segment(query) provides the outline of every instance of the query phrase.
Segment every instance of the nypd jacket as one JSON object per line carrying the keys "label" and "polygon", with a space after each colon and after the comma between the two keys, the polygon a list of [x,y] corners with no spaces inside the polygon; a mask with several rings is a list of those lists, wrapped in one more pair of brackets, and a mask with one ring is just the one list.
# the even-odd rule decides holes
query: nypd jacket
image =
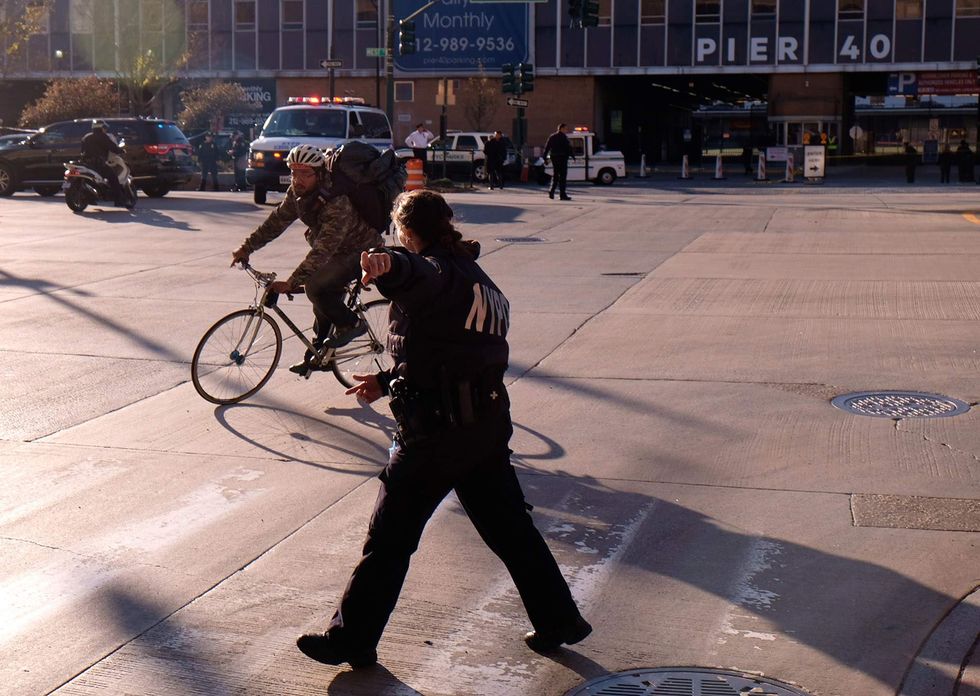
{"label": "nypd jacket", "polygon": [[250,254],[281,235],[286,228],[298,218],[308,226],[304,236],[312,249],[289,277],[288,282],[295,287],[301,285],[317,270],[330,263],[334,257],[360,252],[382,244],[382,236],[357,214],[347,196],[328,197],[313,193],[298,199],[291,185],[283,201],[275,208],[269,216],[243,243],[241,248]]}
{"label": "nypd jacket", "polygon": [[455,254],[449,249],[434,244],[418,255],[397,247],[384,249],[391,257],[391,270],[375,280],[381,293],[392,300],[388,347],[394,362],[393,372],[423,389],[439,388],[441,378],[465,379],[495,374],[502,378],[508,362],[507,332],[509,325],[509,304],[505,296],[473,259]]}

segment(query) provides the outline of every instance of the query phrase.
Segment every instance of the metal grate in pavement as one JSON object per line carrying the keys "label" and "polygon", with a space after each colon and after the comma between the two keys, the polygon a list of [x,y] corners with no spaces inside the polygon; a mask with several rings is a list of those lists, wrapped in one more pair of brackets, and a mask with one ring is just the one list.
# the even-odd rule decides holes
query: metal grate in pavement
{"label": "metal grate in pavement", "polygon": [[923,392],[905,391],[878,391],[876,392],[859,392],[842,395],[835,398],[831,402],[833,406],[856,415],[896,419],[949,417],[965,413],[971,407],[967,403],[951,397]]}
{"label": "metal grate in pavement", "polygon": [[744,673],[711,669],[673,668],[648,668],[611,674],[593,679],[567,692],[564,696],[806,696],[805,692],[788,685],[766,678]]}

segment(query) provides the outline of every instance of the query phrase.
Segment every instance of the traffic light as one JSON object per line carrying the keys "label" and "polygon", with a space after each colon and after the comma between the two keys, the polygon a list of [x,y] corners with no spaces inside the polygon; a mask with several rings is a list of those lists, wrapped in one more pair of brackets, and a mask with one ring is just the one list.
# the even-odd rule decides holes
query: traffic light
{"label": "traffic light", "polygon": [[399,55],[408,55],[416,52],[416,43],[415,24],[414,20],[399,20]]}
{"label": "traffic light", "polygon": [[568,13],[573,25],[578,25],[582,17],[582,12],[583,0],[568,0]]}
{"label": "traffic light", "polygon": [[512,64],[505,64],[501,66],[502,80],[502,93],[518,93],[518,88],[517,79],[515,73],[515,66]]}
{"label": "traffic light", "polygon": [[596,27],[599,23],[599,19],[598,15],[599,11],[599,4],[598,0],[582,0],[581,25],[584,27]]}
{"label": "traffic light", "polygon": [[533,64],[527,63],[522,63],[518,65],[520,76],[518,83],[519,88],[518,91],[520,93],[534,91],[534,68]]}

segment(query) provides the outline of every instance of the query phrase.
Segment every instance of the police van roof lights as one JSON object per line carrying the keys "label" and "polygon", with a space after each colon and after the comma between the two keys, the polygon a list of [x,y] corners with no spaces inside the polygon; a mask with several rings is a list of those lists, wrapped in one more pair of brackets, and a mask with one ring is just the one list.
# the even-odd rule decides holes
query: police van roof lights
{"label": "police van roof lights", "polygon": [[573,128],[574,132],[589,132],[590,128],[586,126],[577,126]]}
{"label": "police van roof lights", "polygon": [[290,97],[286,100],[288,104],[304,104],[319,105],[323,104],[327,105],[332,104],[348,104],[365,105],[366,103],[364,99],[360,97],[335,97],[331,98],[327,97],[311,96],[301,96],[297,97]]}

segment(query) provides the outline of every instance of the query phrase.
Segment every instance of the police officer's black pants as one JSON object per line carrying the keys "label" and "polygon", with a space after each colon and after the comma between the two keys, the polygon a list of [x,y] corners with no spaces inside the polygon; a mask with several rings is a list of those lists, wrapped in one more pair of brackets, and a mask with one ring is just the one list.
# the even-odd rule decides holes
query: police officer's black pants
{"label": "police officer's black pants", "polygon": [[305,283],[305,291],[312,305],[316,322],[315,327],[317,342],[322,342],[333,324],[344,326],[350,326],[357,322],[357,317],[345,304],[345,286],[360,275],[360,251],[352,254],[338,255],[331,258],[330,262],[310,276]]}
{"label": "police officer's black pants", "polygon": [[553,176],[549,193],[553,194],[557,187],[561,197],[566,197],[566,193],[568,162],[568,158],[557,158],[552,155],[553,172]]}
{"label": "police officer's black pants", "polygon": [[502,560],[514,580],[534,630],[551,633],[564,631],[578,618],[578,610],[556,562],[525,507],[523,494],[510,460],[507,443],[513,430],[506,412],[470,427],[455,429],[421,444],[396,449],[381,477],[382,483],[362,553],[328,629],[330,639],[355,652],[376,647],[399,595],[412,553],[416,550],[425,525],[441,501],[453,490],[484,542]]}

